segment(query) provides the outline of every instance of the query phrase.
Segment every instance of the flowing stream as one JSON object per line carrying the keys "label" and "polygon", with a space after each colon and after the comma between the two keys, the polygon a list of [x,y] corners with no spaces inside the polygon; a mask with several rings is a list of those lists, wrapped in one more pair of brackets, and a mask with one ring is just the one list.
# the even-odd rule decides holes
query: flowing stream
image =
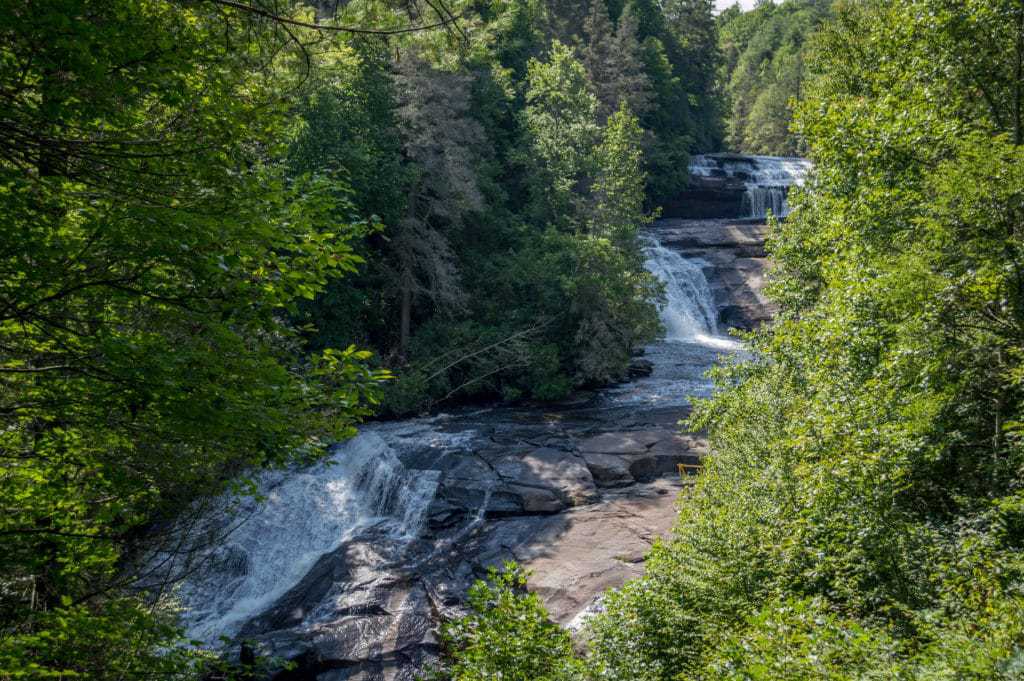
{"label": "flowing stream", "polygon": [[[747,223],[666,220],[644,236],[645,267],[666,285],[660,314],[666,335],[644,350],[645,376],[558,404],[459,410],[426,418],[367,424],[355,438],[335,447],[327,461],[306,468],[264,473],[255,481],[257,495],[244,498],[226,497],[189,516],[194,526],[169,534],[194,537],[190,542],[164,542],[147,557],[157,584],[187,575],[162,596],[176,601],[189,638],[217,647],[223,638],[259,639],[277,657],[315,661],[306,679],[412,679],[412,669],[434,654],[432,631],[441,612],[458,605],[484,564],[499,558],[558,554],[551,543],[569,528],[561,518],[591,507],[598,517],[630,499],[664,498],[666,518],[672,515],[671,496],[655,481],[678,476],[677,463],[688,460],[686,446],[677,444],[677,424],[693,398],[709,396],[713,388],[705,373],[722,355],[743,351],[725,332],[720,317],[729,284],[718,273],[740,274],[752,261]],[[803,181],[807,163],[796,159],[694,157],[694,174],[725,175],[747,183],[751,215],[786,215],[785,188]],[[603,563],[585,554],[581,579],[622,568],[615,546],[633,536],[601,525],[601,532],[612,544]],[[584,609],[575,580],[557,597],[569,602],[560,621],[568,622]],[[577,569],[576,543],[552,574]],[[607,585],[601,576],[584,596],[591,602]],[[521,547],[540,547],[537,555]]]}
{"label": "flowing stream", "polygon": [[[221,501],[221,508],[214,512],[213,545],[193,552],[188,561],[197,566],[175,592],[183,611],[182,618],[190,638],[214,645],[221,636],[233,637],[247,621],[264,610],[301,580],[320,558],[370,527],[378,528],[387,537],[398,542],[413,540],[421,530],[424,514],[437,488],[439,473],[431,471],[413,473],[405,469],[392,446],[371,426],[358,436],[334,449],[330,459],[304,470],[264,473],[257,481],[259,496],[236,504],[231,496]],[[166,555],[157,554],[156,559],[166,561]]]}

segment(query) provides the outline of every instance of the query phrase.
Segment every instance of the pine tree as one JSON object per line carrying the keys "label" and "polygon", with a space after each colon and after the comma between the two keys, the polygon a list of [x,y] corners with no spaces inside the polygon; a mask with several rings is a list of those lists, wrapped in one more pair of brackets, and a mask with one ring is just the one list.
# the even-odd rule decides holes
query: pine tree
{"label": "pine tree", "polygon": [[583,26],[586,42],[581,51],[581,61],[594,88],[599,101],[599,114],[604,120],[616,107],[616,94],[614,90],[615,70],[615,31],[609,17],[607,5],[604,0],[594,0]]}
{"label": "pine tree", "polygon": [[588,41],[581,53],[582,60],[599,101],[598,116],[604,122],[624,102],[634,114],[642,114],[649,108],[652,96],[650,81],[645,72],[641,54],[641,47],[637,38],[637,23],[635,15],[631,12],[622,13],[617,30],[611,23],[606,3],[602,0],[595,0],[584,26],[584,31]]}
{"label": "pine tree", "polygon": [[593,4],[604,5],[603,0],[595,0],[591,1],[585,0],[546,0],[552,29],[555,37],[566,44],[573,45],[577,43],[581,36],[581,29],[584,25]]}
{"label": "pine tree", "polygon": [[625,11],[620,18],[614,39],[613,52],[615,56],[615,67],[613,81],[613,89],[617,97],[616,107],[623,102],[635,116],[641,116],[651,108],[654,95],[650,79],[645,70],[642,54],[642,48],[638,39],[638,25],[635,13]]}
{"label": "pine tree", "polygon": [[416,297],[425,297],[443,314],[458,311],[464,306],[466,295],[461,286],[456,257],[448,234],[461,224],[466,213],[483,209],[483,201],[476,175],[477,150],[485,139],[480,124],[469,116],[471,77],[466,73],[438,71],[424,61],[413,56],[400,61],[396,79],[399,95],[398,117],[401,128],[404,155],[413,168],[414,177],[408,186],[407,210],[390,242],[400,299],[400,355],[406,356],[411,332],[413,307]]}
{"label": "pine tree", "polygon": [[666,0],[663,10],[668,29],[672,33],[675,53],[673,57],[675,72],[679,76],[692,104],[695,138],[698,150],[704,151],[717,148],[721,143],[723,132],[721,124],[723,106],[717,85],[719,69],[722,62],[722,54],[719,46],[717,26],[713,12],[714,6],[713,0]]}

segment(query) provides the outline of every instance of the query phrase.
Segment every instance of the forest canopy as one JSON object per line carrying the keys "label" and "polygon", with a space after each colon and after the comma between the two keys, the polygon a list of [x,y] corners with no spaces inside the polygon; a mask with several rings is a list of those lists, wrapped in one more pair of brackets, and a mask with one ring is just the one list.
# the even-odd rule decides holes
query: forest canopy
{"label": "forest canopy", "polygon": [[[550,679],[788,679],[1020,679],[1024,671],[1024,449],[1022,445],[1024,353],[1024,127],[1024,4],[1011,0],[852,0],[839,3],[806,48],[806,76],[794,121],[816,168],[785,222],[775,224],[769,247],[775,265],[769,292],[781,308],[775,323],[747,337],[752,354],[717,369],[718,394],[699,405],[687,427],[708,430],[712,451],[696,484],[683,497],[673,537],[653,548],[644,576],[607,596],[590,626],[585,653],[574,652],[565,632],[543,629],[544,610],[516,589],[517,571],[491,576],[491,607],[478,609],[448,631],[453,679],[526,678],[541,664]],[[509,661],[509,647],[493,643],[497,631],[522,650],[541,651],[528,665]],[[755,12],[770,14],[804,4],[791,2]]]}
{"label": "forest canopy", "polygon": [[803,98],[810,40],[822,23],[830,14],[832,0],[786,0],[776,3],[771,1],[761,2],[751,11],[743,12],[737,4],[718,15],[719,39],[723,55],[721,81],[728,103],[726,142],[729,149],[738,152],[787,156],[806,155],[808,145],[791,129],[794,103]]}
{"label": "forest canopy", "polygon": [[368,415],[417,413],[464,398],[557,400],[577,388],[623,377],[633,349],[657,335],[658,283],[644,270],[637,235],[664,199],[684,187],[689,152],[714,150],[721,142],[718,53],[710,2],[691,0],[580,3],[536,0],[304,3],[287,0],[63,0],[28,3],[10,0],[0,4],[0,363],[0,537],[0,677],[108,679],[214,673],[219,662],[200,649],[181,648],[173,611],[138,589],[137,551],[184,510],[225,491],[247,494],[259,470],[313,461]]}

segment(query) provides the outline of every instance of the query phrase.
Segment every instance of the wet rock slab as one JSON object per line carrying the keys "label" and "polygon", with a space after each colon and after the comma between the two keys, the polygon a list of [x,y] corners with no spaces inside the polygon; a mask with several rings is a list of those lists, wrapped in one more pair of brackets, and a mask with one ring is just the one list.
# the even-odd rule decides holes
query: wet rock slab
{"label": "wet rock slab", "polygon": [[654,230],[660,242],[690,258],[700,259],[706,263],[705,274],[709,280],[718,310],[720,325],[725,328],[753,329],[769,321],[778,310],[763,294],[769,263],[764,247],[770,227],[759,220],[724,220],[720,219],[692,220],[667,219],[658,222]]}
{"label": "wet rock slab", "polygon": [[[245,625],[239,637],[254,640],[263,651],[295,662],[295,669],[278,673],[275,679],[332,681],[407,680],[438,654],[436,631],[440,622],[463,612],[465,591],[491,567],[513,559],[531,572],[530,588],[538,593],[556,621],[568,625],[602,593],[642,574],[644,559],[654,540],[669,533],[676,515],[676,497],[708,449],[702,436],[679,434],[678,422],[688,414],[687,401],[661,401],[662,392],[708,391],[703,373],[717,357],[715,348],[656,345],[634,362],[636,383],[598,393],[580,394],[562,404],[464,413],[408,435],[399,455],[405,468],[441,476],[417,541],[395,543],[387,533],[371,529],[321,558],[302,581]],[[723,326],[752,328],[770,318],[771,310],[761,294],[765,273],[765,225],[739,220],[662,221],[654,227],[660,243],[703,261]],[[463,443],[456,447],[424,446],[440,429],[447,440]]]}
{"label": "wet rock slab", "polygon": [[[698,460],[704,450],[700,438],[683,436],[660,424],[638,429],[607,431],[609,412],[570,409],[535,419],[492,412],[479,421],[453,421],[451,429],[472,427],[479,439],[463,451],[445,453],[433,461],[443,473],[421,537],[410,544],[395,541],[383,530],[371,529],[319,560],[302,581],[244,626],[238,638],[254,641],[264,653],[293,661],[295,669],[279,672],[275,679],[413,679],[415,671],[435,658],[438,652],[436,629],[443,619],[461,614],[465,592],[488,568],[513,560],[532,572],[530,588],[539,594],[556,622],[568,623],[605,591],[641,574],[644,557],[657,537],[668,534],[676,514],[675,498],[684,484],[677,463]],[[411,453],[406,464],[427,464]]]}

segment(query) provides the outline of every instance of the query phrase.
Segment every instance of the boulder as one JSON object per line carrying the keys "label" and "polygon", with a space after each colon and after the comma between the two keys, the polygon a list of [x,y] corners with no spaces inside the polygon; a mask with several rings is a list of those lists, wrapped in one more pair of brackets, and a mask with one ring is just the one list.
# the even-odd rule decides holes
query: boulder
{"label": "boulder", "polygon": [[637,358],[631,361],[627,369],[627,372],[630,378],[637,378],[648,377],[653,373],[654,367],[653,363],[649,360]]}
{"label": "boulder", "polygon": [[630,460],[620,455],[586,452],[583,457],[597,485],[601,487],[619,487],[632,484],[635,480],[630,471]]}
{"label": "boulder", "polygon": [[[582,457],[574,453],[552,448],[541,448],[522,454],[515,454],[501,458],[492,466],[504,484],[503,489],[522,495],[524,502],[524,509],[528,512],[551,512],[596,501],[599,496],[591,473]],[[557,509],[549,498],[554,498],[559,504]]]}

